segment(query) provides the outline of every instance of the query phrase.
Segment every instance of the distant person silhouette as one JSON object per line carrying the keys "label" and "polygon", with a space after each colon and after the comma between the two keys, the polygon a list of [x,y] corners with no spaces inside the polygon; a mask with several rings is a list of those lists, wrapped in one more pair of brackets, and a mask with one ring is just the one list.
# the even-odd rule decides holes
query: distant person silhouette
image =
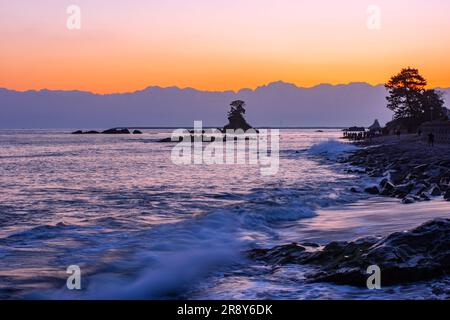
{"label": "distant person silhouette", "polygon": [[428,135],[428,142],[429,146],[434,146],[434,142],[435,138],[434,134],[431,131]]}

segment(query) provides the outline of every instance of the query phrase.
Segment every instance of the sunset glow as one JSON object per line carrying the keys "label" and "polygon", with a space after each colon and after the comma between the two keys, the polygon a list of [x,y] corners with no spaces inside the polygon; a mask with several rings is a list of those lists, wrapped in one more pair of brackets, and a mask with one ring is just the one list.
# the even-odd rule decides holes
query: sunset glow
{"label": "sunset glow", "polygon": [[[450,87],[450,41],[449,1],[434,0],[428,1],[403,0],[375,1],[347,0],[344,5],[336,1],[264,0],[230,1],[220,0],[118,1],[114,3],[105,0],[45,1],[20,0],[0,3],[0,35],[2,42],[0,53],[0,87],[19,90],[38,89],[78,89],[102,93],[136,91],[152,85],[190,87],[207,90],[235,90],[246,87],[253,88],[272,81],[281,80],[303,86],[311,86],[321,83],[343,83],[363,81],[373,84],[383,83],[401,68],[409,65],[418,68],[433,87]],[[81,9],[81,30],[66,29],[67,6],[76,3]],[[367,28],[367,7],[373,4],[381,8],[381,27],[378,31]]]}

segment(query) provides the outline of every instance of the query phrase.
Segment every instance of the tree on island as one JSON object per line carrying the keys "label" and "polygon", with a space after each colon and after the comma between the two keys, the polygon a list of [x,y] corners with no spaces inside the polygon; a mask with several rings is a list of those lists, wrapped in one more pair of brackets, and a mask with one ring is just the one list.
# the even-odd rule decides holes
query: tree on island
{"label": "tree on island", "polygon": [[425,78],[420,75],[418,69],[408,67],[401,70],[399,74],[393,76],[385,86],[389,93],[387,97],[388,104],[387,107],[394,112],[394,121],[403,123],[409,130],[413,130],[424,122],[444,118],[445,114],[443,94],[435,89],[425,89],[427,82]]}
{"label": "tree on island", "polygon": [[236,100],[230,103],[231,110],[228,113],[228,118],[229,122],[225,127],[224,125],[224,130],[230,129],[234,130],[241,129],[245,131],[252,128],[247,122],[244,117],[245,112],[245,102],[241,100]]}

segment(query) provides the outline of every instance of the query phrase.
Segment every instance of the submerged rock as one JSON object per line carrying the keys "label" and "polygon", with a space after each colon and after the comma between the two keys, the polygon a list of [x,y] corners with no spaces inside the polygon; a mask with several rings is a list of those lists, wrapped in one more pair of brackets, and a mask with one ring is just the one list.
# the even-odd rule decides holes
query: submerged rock
{"label": "submerged rock", "polygon": [[350,190],[352,193],[359,193],[359,190],[355,187],[351,187]]}
{"label": "submerged rock", "polygon": [[[173,142],[171,137],[167,137],[169,138],[164,138],[157,141],[163,143]],[[180,140],[181,142],[181,139]]]}
{"label": "submerged rock", "polygon": [[99,134],[100,132],[93,130],[86,131],[78,130],[74,132],[71,133],[74,134]]}
{"label": "submerged rock", "polygon": [[415,203],[415,199],[414,199],[410,197],[405,197],[407,198],[402,199],[402,203],[405,204],[410,204]]}
{"label": "submerged rock", "polygon": [[130,131],[128,129],[124,128],[114,128],[110,129],[102,131],[102,134],[130,134]]}
{"label": "submerged rock", "polygon": [[369,266],[376,265],[380,267],[382,285],[390,285],[414,282],[431,279],[445,275],[450,272],[450,219],[437,219],[426,223],[410,231],[394,233],[384,238],[370,237],[363,238],[350,242],[341,241],[328,244],[322,250],[308,251],[305,247],[295,243],[284,246],[279,246],[272,249],[256,249],[249,252],[251,258],[277,265],[290,264],[304,264],[314,266],[315,271],[306,275],[308,282],[329,282],[357,286],[366,286],[368,275],[366,271]]}
{"label": "submerged rock", "polygon": [[365,192],[369,193],[370,194],[375,195],[379,194],[379,190],[378,187],[374,186],[366,188],[365,187]]}
{"label": "submerged rock", "polygon": [[142,134],[142,131],[138,130],[134,130],[133,133],[134,134]]}

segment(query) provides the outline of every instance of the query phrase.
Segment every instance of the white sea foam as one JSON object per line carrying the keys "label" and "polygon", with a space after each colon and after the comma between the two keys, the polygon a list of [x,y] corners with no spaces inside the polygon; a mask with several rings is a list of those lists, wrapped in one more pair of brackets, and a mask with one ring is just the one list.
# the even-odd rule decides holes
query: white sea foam
{"label": "white sea foam", "polygon": [[357,147],[351,144],[332,139],[328,139],[330,140],[320,142],[315,144],[309,148],[308,152],[312,154],[324,154],[330,156],[335,156],[343,153],[348,152],[354,151],[358,149]]}

